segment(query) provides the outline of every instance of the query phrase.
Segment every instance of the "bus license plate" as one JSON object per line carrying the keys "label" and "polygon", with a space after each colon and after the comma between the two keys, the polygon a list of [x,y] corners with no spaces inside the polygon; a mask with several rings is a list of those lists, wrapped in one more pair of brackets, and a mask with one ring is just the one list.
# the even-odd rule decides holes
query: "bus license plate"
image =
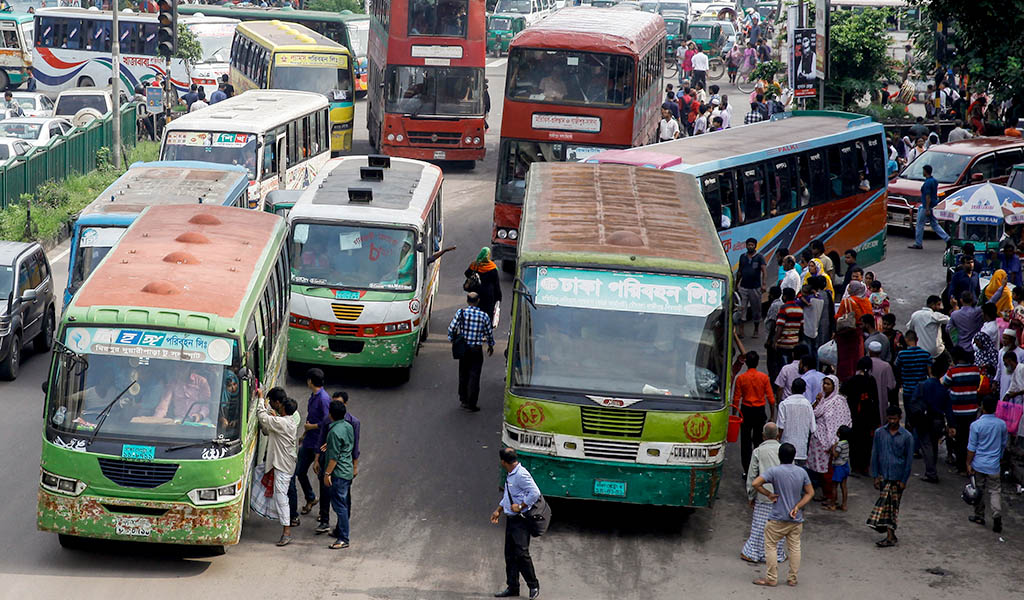
{"label": "bus license plate", "polygon": [[444,160],[446,157],[446,152],[444,151],[435,151],[432,157],[436,160]]}
{"label": "bus license plate", "polygon": [[626,482],[605,480],[594,480],[594,494],[603,496],[626,497]]}
{"label": "bus license plate", "polygon": [[122,446],[122,458],[127,460],[148,461],[154,460],[155,454],[155,447],[150,446],[128,445],[126,444]]}
{"label": "bus license plate", "polygon": [[116,517],[115,522],[115,530],[117,535],[122,535],[138,537],[149,537],[152,532],[152,524],[150,520],[142,517]]}
{"label": "bus license plate", "polygon": [[708,460],[708,446],[680,446],[673,449],[671,453],[674,458],[689,460],[697,460],[705,462]]}

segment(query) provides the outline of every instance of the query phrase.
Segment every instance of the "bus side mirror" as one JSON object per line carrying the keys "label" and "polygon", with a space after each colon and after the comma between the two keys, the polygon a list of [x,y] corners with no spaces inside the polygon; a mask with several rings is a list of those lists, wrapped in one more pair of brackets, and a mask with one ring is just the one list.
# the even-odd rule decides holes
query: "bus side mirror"
{"label": "bus side mirror", "polygon": [[44,380],[41,385],[41,388],[44,395],[48,392],[49,382],[48,380]]}
{"label": "bus side mirror", "polygon": [[418,252],[422,253],[426,252],[426,248],[424,244],[422,242],[418,242],[415,249]]}
{"label": "bus side mirror", "polygon": [[248,382],[251,387],[254,383],[253,380],[253,376],[251,370],[246,367],[242,367],[237,374],[239,378]]}

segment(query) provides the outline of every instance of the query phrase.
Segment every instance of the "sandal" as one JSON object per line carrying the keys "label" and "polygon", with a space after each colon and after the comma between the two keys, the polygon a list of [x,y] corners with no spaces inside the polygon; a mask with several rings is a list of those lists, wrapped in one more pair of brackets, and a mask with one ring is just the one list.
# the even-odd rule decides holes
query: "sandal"
{"label": "sandal", "polygon": [[825,505],[822,507],[824,510],[831,511],[836,511],[840,509],[834,505]]}
{"label": "sandal", "polygon": [[335,542],[328,546],[328,548],[333,550],[340,549],[345,549],[350,547],[349,542]]}
{"label": "sandal", "polygon": [[746,556],[745,554],[741,553],[740,556],[741,560],[742,560],[749,563],[758,564],[758,561]]}
{"label": "sandal", "polygon": [[774,587],[778,584],[769,582],[765,579],[756,579],[751,582],[755,585],[770,587]]}
{"label": "sandal", "polygon": [[312,509],[319,501],[319,499],[315,499],[312,501],[308,501],[303,507],[300,512],[300,513],[304,515],[310,513]]}
{"label": "sandal", "polygon": [[876,547],[883,548],[892,547],[896,545],[896,540],[891,540],[887,538],[876,542]]}
{"label": "sandal", "polygon": [[276,544],[279,548],[287,545],[291,543],[293,538],[289,536],[282,535],[280,539]]}

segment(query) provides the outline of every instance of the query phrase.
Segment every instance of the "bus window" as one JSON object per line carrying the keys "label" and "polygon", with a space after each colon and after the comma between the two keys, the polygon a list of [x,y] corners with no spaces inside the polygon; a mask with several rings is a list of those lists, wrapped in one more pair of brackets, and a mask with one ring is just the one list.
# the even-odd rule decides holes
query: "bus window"
{"label": "bus window", "polygon": [[278,132],[268,132],[265,136],[263,147],[263,164],[262,171],[263,179],[268,179],[277,176],[277,164],[276,143]]}
{"label": "bus window", "polygon": [[418,0],[411,3],[409,14],[409,35],[429,36],[466,37],[468,0]]}
{"label": "bus window", "polygon": [[[624,105],[632,102],[634,91],[633,73],[634,61],[631,57],[570,50],[543,50],[517,49],[510,54],[508,61],[510,76],[506,89],[509,98],[534,102],[553,102],[561,104],[601,104]],[[650,75],[644,68],[644,59],[641,59],[639,71],[640,82],[635,86],[643,90],[644,77]]]}
{"label": "bus window", "polygon": [[886,168],[886,148],[877,136],[874,136],[857,143],[865,149],[867,178],[871,189],[878,189],[885,186],[885,182],[887,177]]}
{"label": "bus window", "polygon": [[708,207],[709,212],[718,230],[726,229],[732,223],[727,223],[723,221],[720,190],[717,174],[701,177],[702,190],[704,198]]}
{"label": "bus window", "polygon": [[863,165],[861,155],[852,144],[847,144],[840,147],[838,151],[839,159],[839,197],[848,197],[857,193],[860,179],[859,174],[863,169]]}
{"label": "bus window", "polygon": [[743,222],[742,212],[737,201],[737,192],[732,172],[726,171],[717,175],[720,193],[722,216],[720,222],[724,227],[729,227],[738,225]]}
{"label": "bus window", "polygon": [[796,207],[796,193],[791,182],[791,159],[786,158],[773,161],[766,165],[769,185],[769,201],[770,205],[769,214],[775,216],[793,211]]}
{"label": "bus window", "polygon": [[2,29],[2,47],[6,49],[20,49],[16,30],[12,28],[10,29]]}
{"label": "bus window", "polygon": [[759,165],[751,165],[738,171],[740,184],[739,195],[742,202],[742,222],[747,223],[761,219],[765,213],[765,199],[767,187],[763,175],[763,167]]}

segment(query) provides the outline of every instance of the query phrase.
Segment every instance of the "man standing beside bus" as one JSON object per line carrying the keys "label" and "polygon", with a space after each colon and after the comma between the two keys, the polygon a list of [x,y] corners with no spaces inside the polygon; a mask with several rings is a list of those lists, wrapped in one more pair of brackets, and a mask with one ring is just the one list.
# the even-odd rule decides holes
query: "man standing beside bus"
{"label": "man standing beside bus", "polygon": [[753,238],[748,238],[745,243],[747,252],[739,257],[737,273],[739,281],[741,320],[738,338],[743,339],[744,335],[743,328],[749,312],[749,320],[753,321],[753,337],[758,337],[761,314],[762,295],[765,290],[765,280],[766,262],[762,255],[757,252],[757,240]]}
{"label": "man standing beside bus", "polygon": [[529,551],[531,534],[525,514],[541,497],[541,493],[530,473],[518,460],[517,454],[513,448],[504,448],[499,451],[500,464],[507,474],[503,495],[498,507],[490,516],[491,524],[497,524],[502,514],[506,516],[506,527],[504,552],[506,565],[507,588],[493,597],[518,597],[520,575],[526,581],[529,591],[529,599],[536,600],[540,593],[539,583]]}
{"label": "man standing beside bus", "polygon": [[911,249],[923,249],[923,237],[926,218],[933,230],[944,242],[948,242],[950,237],[940,225],[933,213],[933,209],[938,203],[938,183],[932,174],[933,170],[931,165],[924,165],[922,169],[925,179],[921,187],[920,203],[917,214],[916,222],[915,243],[907,247]]}

